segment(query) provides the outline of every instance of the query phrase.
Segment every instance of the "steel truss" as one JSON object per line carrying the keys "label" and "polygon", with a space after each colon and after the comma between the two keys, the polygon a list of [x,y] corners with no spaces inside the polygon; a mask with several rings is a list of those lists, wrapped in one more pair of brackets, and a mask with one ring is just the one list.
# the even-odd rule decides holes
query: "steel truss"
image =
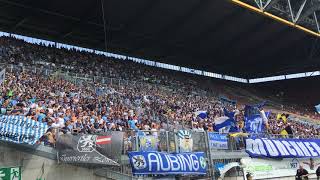
{"label": "steel truss", "polygon": [[269,17],[273,19],[306,32],[315,36],[320,37],[320,29],[319,25],[320,21],[319,17],[320,15],[320,0],[231,0],[233,3],[251,10]]}

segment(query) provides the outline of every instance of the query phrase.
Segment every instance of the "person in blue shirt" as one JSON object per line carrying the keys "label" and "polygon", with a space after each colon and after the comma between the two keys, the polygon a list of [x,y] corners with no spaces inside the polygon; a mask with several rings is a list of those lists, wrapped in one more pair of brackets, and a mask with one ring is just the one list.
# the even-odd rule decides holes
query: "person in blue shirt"
{"label": "person in blue shirt", "polygon": [[38,122],[42,122],[46,117],[45,111],[42,109],[40,112],[40,114],[38,114],[37,119]]}
{"label": "person in blue shirt", "polygon": [[130,129],[137,130],[137,128],[134,120],[130,119],[128,122],[128,125]]}

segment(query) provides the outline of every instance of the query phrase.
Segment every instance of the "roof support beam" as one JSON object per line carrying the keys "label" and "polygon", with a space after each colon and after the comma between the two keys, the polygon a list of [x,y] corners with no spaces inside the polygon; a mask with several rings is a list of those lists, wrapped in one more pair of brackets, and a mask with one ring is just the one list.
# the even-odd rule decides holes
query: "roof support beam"
{"label": "roof support beam", "polygon": [[298,19],[299,20],[301,16],[301,14],[307,2],[307,0],[304,0],[303,4],[301,5],[297,14],[294,20],[294,23],[297,23]]}
{"label": "roof support beam", "polygon": [[305,18],[313,14],[313,12],[318,11],[320,10],[320,2],[316,1],[310,1],[306,7],[302,9],[305,10],[304,12],[297,21],[298,22],[299,22]]}
{"label": "roof support beam", "polygon": [[264,5],[263,10],[264,11],[268,11],[272,6],[280,1],[281,0],[268,0],[266,4]]}
{"label": "roof support beam", "polygon": [[[240,0],[232,0],[230,1],[240,6],[250,10],[268,17],[272,19],[287,25],[298,29],[315,36],[318,37],[320,37],[320,35],[317,31],[316,33],[315,31],[302,26],[294,23],[278,16],[271,13],[266,12],[262,11],[259,9],[249,4],[245,3]],[[320,2],[318,3],[319,5],[320,3]],[[314,12],[313,10],[312,13]],[[314,6],[313,8],[315,8]]]}
{"label": "roof support beam", "polygon": [[287,0],[288,5],[289,9],[292,22],[295,22],[295,18],[293,12],[290,0]]}
{"label": "roof support beam", "polygon": [[315,20],[318,32],[320,33],[320,29],[318,19],[315,11],[314,14],[314,20]]}

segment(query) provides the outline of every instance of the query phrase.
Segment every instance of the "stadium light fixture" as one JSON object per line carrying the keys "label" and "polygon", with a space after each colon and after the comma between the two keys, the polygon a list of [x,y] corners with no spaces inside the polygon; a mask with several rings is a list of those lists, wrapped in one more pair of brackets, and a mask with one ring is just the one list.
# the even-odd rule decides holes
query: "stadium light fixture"
{"label": "stadium light fixture", "polygon": [[[306,1],[304,1],[304,5],[303,3],[300,8],[298,13],[297,13],[296,17],[294,17],[291,6],[290,1],[291,0],[288,0],[289,10],[290,8],[290,13],[292,18],[292,22],[283,18],[266,11],[266,8],[268,5],[272,0],[269,0],[265,6],[261,5],[257,7],[261,7],[262,8],[258,8],[254,6],[240,0],[231,0],[231,2],[239,6],[243,7],[252,11],[263,15],[279,22],[295,28],[303,31],[309,34],[313,35],[317,37],[320,37],[320,33],[318,21],[317,17],[315,12],[312,12],[313,14],[314,19],[316,27],[318,32],[312,30],[305,27],[296,23],[301,19],[301,13],[305,6]],[[273,0],[275,1],[277,0]]]}

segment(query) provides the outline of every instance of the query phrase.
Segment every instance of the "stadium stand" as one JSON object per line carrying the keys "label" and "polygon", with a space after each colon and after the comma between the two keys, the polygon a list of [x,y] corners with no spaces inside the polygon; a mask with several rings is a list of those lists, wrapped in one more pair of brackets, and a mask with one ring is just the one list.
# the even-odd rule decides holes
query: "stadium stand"
{"label": "stadium stand", "polygon": [[[44,122],[53,128],[60,128],[63,133],[92,133],[110,131],[125,131],[129,129],[153,131],[164,130],[171,128],[187,127],[197,131],[216,131],[214,119],[224,116],[222,103],[219,98],[218,93],[212,93],[213,89],[207,89],[201,88],[196,80],[191,82],[183,81],[185,75],[172,76],[167,71],[138,64],[116,60],[93,54],[37,45],[31,44],[9,37],[1,37],[1,61],[10,65],[14,65],[14,70],[6,74],[6,80],[2,89],[1,108],[2,114],[15,115],[24,115],[36,121]],[[269,134],[280,134],[283,129],[290,125],[295,136],[319,136],[319,128],[308,123],[277,121],[275,112],[269,117]],[[104,84],[92,82],[85,84],[77,85],[64,78],[56,76],[46,76],[47,70],[58,72],[77,73],[84,77],[95,76],[126,80],[130,82],[126,85],[114,83]],[[238,132],[245,132],[244,127],[243,107],[239,105],[237,107],[229,104],[228,109],[237,113],[236,118]],[[45,144],[55,144],[54,134],[51,129],[46,133]],[[207,110],[207,118],[197,118],[196,111]],[[37,67],[38,71],[31,74],[23,67]],[[233,96],[237,97],[236,93],[243,90],[235,90]]]}
{"label": "stadium stand", "polygon": [[9,180],[48,180],[55,179],[88,180],[114,179],[118,180],[153,179],[214,179],[236,180],[267,179],[287,180],[292,179],[320,179],[320,112],[318,79],[320,75],[319,66],[319,19],[320,3],[315,0],[271,0],[183,1],[107,1],[103,0],[89,1],[60,1],[44,2],[37,0],[0,0],[0,179]]}

